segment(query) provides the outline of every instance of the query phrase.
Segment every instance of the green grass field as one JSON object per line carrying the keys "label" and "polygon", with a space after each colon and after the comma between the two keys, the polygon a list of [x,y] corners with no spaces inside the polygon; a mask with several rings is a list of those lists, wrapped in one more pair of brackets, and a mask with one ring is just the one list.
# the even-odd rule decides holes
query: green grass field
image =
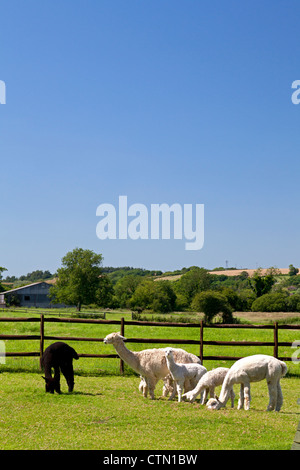
{"label": "green grass field", "polygon": [[[197,401],[194,403],[171,401],[161,397],[162,382],[156,387],[156,400],[145,399],[138,390],[139,378],[130,368],[126,367],[124,376],[119,375],[119,359],[82,358],[74,362],[75,376],[75,388],[73,393],[67,393],[67,386],[63,377],[61,381],[62,395],[45,394],[38,358],[23,358],[7,357],[6,364],[0,365],[0,450],[40,449],[139,450],[258,449],[291,449],[300,417],[300,407],[297,401],[300,397],[300,365],[287,362],[289,373],[281,380],[284,402],[281,413],[265,412],[268,401],[268,389],[265,381],[252,384],[251,391],[252,399],[250,411],[227,408],[216,411],[209,411]],[[111,332],[120,329],[114,325],[72,325],[47,323],[45,334],[72,336],[102,337]],[[144,327],[126,326],[125,334],[129,337],[182,338],[199,339],[199,329],[182,329],[162,327]],[[272,330],[223,330],[209,329],[206,334],[208,339],[217,336],[228,340],[255,339],[267,342],[272,336]],[[272,348],[256,346],[249,348],[233,347],[206,346],[205,354],[247,355],[259,353],[272,354]],[[39,325],[34,323],[1,323],[1,334],[38,334]],[[78,352],[105,353],[115,353],[113,346],[102,343],[69,342]],[[8,341],[6,345],[7,351],[38,351],[38,341]],[[282,330],[280,341],[299,341],[299,330]],[[203,364],[209,369],[219,366],[230,366],[231,362],[219,361],[208,361]],[[290,357],[294,350],[283,346],[278,353]],[[197,345],[182,346],[191,353],[199,354]],[[127,346],[133,350],[144,349],[147,345],[132,343]],[[235,388],[236,404],[238,397],[238,387]],[[47,340],[45,347],[52,342]]]}

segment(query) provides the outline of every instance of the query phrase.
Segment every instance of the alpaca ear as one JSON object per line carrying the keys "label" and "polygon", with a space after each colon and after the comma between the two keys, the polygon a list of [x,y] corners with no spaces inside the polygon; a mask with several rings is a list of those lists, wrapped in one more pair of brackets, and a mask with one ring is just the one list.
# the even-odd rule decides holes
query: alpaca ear
{"label": "alpaca ear", "polygon": [[118,335],[121,339],[126,340],[126,338],[124,336],[123,337],[119,331],[118,334]]}
{"label": "alpaca ear", "polygon": [[42,376],[41,376],[45,381],[47,384],[52,381],[50,380],[52,379],[47,379],[46,377]]}

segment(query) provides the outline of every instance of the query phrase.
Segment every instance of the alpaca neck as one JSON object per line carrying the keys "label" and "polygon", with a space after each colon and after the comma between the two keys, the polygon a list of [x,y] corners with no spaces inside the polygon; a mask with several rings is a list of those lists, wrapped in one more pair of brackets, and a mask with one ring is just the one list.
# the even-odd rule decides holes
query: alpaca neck
{"label": "alpaca neck", "polygon": [[51,379],[52,377],[51,369],[51,365],[47,364],[44,366],[44,370],[45,376],[47,379]]}
{"label": "alpaca neck", "polygon": [[174,358],[172,356],[168,356],[167,358],[166,356],[167,367],[168,365],[169,370],[174,369],[175,365]]}
{"label": "alpaca neck", "polygon": [[137,372],[141,372],[139,370],[139,365],[138,354],[129,350],[125,345],[123,341],[119,341],[113,344],[117,352],[121,359],[125,362],[133,369]]}
{"label": "alpaca neck", "polygon": [[176,376],[176,364],[174,360],[173,356],[168,356],[170,357],[166,357],[167,366],[173,377],[173,374],[174,372]]}
{"label": "alpaca neck", "polygon": [[52,374],[51,369],[52,369],[51,360],[50,362],[49,357],[43,357],[42,362],[42,368],[44,369],[45,377],[48,379],[52,378]]}

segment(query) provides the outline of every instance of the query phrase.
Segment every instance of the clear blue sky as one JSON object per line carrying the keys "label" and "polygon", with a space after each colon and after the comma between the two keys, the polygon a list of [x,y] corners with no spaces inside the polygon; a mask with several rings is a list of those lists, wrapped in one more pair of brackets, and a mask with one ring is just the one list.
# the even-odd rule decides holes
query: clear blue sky
{"label": "clear blue sky", "polygon": [[[0,266],[7,267],[9,275],[21,275],[36,269],[55,271],[61,264],[61,258],[75,247],[87,248],[103,254],[105,266],[132,266],[150,269],[173,270],[194,265],[210,268],[226,265],[239,267],[300,266],[298,239],[300,231],[299,203],[300,105],[291,104],[292,82],[300,79],[300,55],[299,48],[300,4],[298,0],[150,0],[11,0],[1,1],[0,58],[0,79],[6,82],[6,105],[0,105],[0,184],[1,206],[0,229]],[[99,240],[96,236],[96,207],[102,203],[117,204],[119,195],[127,195],[129,204],[142,203],[149,207],[153,203],[205,204],[205,242],[202,251],[185,251],[184,240]]]}

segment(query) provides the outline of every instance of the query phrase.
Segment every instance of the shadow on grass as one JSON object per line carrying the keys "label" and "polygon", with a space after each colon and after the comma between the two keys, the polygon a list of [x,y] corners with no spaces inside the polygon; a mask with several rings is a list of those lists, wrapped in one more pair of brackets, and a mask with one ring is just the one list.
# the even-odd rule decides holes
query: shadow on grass
{"label": "shadow on grass", "polygon": [[73,395],[90,396],[103,396],[103,393],[98,392],[98,393],[85,392],[77,391],[72,391],[74,392],[69,392],[63,393],[61,394],[68,395]]}

